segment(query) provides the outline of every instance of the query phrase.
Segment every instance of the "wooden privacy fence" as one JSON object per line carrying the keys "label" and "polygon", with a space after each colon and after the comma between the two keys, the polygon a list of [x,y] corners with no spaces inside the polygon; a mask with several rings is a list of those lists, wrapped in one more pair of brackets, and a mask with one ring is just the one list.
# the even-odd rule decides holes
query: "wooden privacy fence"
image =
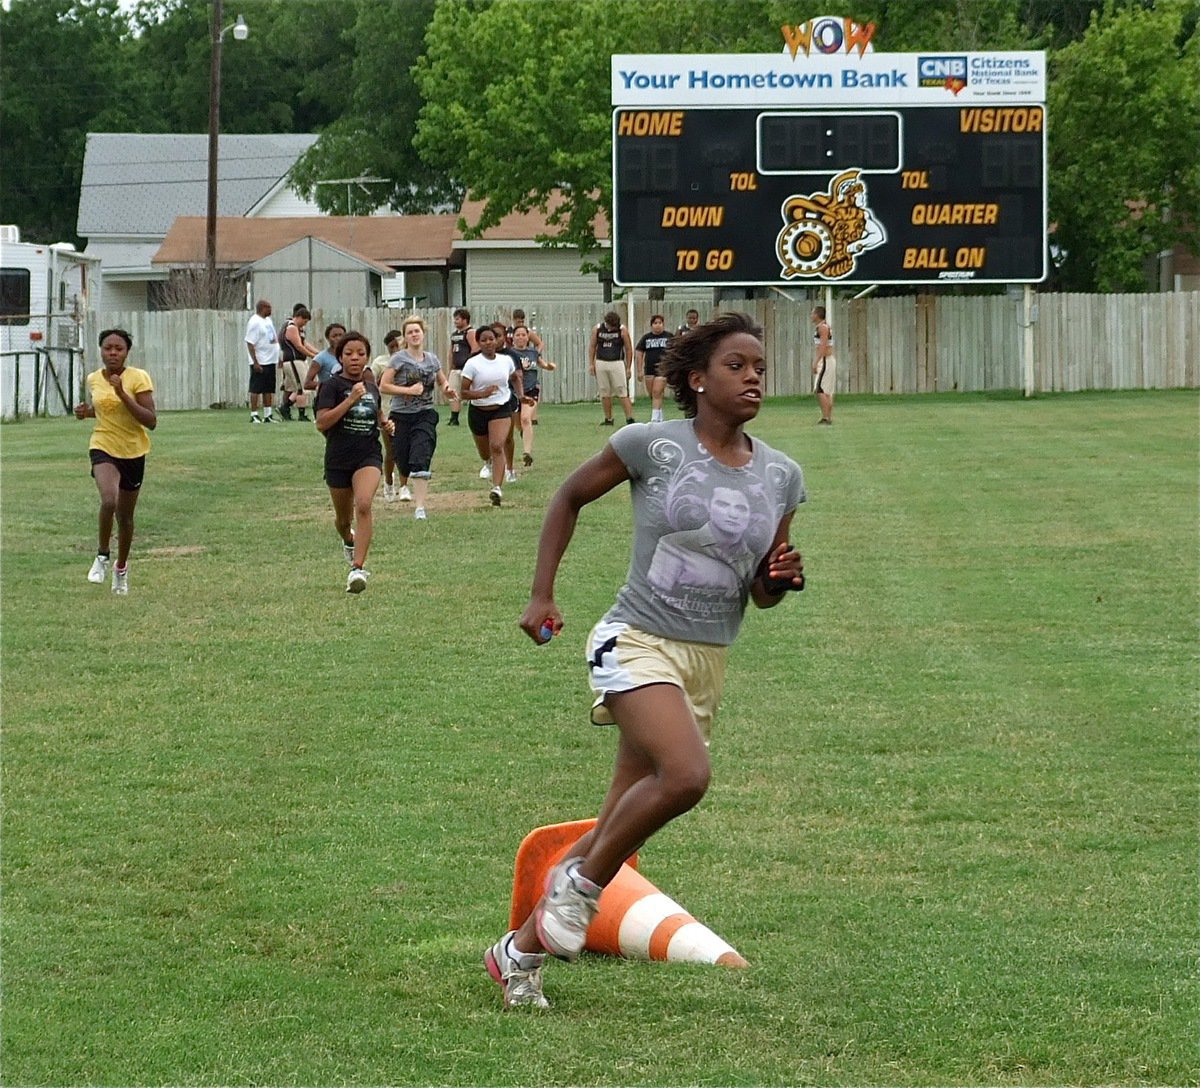
{"label": "wooden privacy fence", "polygon": [[[835,334],[838,392],[876,394],[1022,389],[1022,301],[1008,296],[966,297],[918,295],[835,301],[830,317]],[[1038,294],[1033,332],[1034,392],[1184,387],[1200,388],[1200,292],[1133,295]],[[245,404],[249,361],[243,340],[247,314],[223,311],[167,311],[89,314],[85,332],[89,370],[98,365],[97,334],[102,327],[124,327],[135,338],[131,361],[153,373],[158,405],[166,410]],[[626,304],[528,304],[525,308],[559,370],[543,376],[543,397],[552,404],[596,399],[594,382],[587,373],[587,344],[592,329],[609,307],[620,312],[635,342],[648,329],[651,313],[663,312],[670,330],[681,324],[690,305],[707,317],[715,309],[710,301],[635,302],[631,322]],[[720,308],[748,310],[764,326],[769,371],[768,396],[788,396],[810,392],[812,347],[809,302],[781,299],[723,302]],[[315,308],[307,331],[309,342],[320,345],[325,324],[335,320],[366,333],[378,353],[386,331],[399,326],[406,312],[393,309],[357,309],[334,313]],[[451,309],[418,310],[430,329],[426,347],[445,363],[449,353]],[[510,317],[507,307],[473,306],[473,323]]]}

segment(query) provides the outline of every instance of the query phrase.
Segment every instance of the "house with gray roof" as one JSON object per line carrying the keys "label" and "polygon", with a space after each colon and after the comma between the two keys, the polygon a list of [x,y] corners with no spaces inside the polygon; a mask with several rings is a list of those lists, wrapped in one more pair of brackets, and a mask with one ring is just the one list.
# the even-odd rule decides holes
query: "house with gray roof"
{"label": "house with gray roof", "polygon": [[[101,309],[140,310],[159,308],[158,297],[167,278],[167,270],[151,261],[178,217],[207,215],[208,138],[206,134],[89,133],[87,137],[76,232],[88,240],[85,255],[101,258]],[[318,139],[314,134],[223,135],[219,136],[217,214],[228,217],[321,216],[317,205],[301,197],[287,184],[286,176],[300,155]]]}

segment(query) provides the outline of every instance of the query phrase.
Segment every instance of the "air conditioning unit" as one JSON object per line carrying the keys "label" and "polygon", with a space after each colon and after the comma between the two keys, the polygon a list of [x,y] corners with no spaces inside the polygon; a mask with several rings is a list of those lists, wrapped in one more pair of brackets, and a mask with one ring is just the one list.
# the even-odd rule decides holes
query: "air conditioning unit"
{"label": "air conditioning unit", "polygon": [[397,272],[390,276],[381,278],[381,299],[385,305],[394,308],[403,306],[406,293],[406,277],[404,272]]}
{"label": "air conditioning unit", "polygon": [[0,244],[15,244],[20,243],[20,231],[18,226],[13,224],[4,224],[0,226]]}

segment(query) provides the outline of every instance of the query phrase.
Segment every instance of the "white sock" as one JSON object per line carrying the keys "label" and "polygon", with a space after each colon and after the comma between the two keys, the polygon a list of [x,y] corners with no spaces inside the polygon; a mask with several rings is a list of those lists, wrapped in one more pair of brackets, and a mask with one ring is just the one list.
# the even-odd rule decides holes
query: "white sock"
{"label": "white sock", "polygon": [[515,941],[515,933],[508,938],[506,952],[510,959],[518,960],[531,955],[537,955],[544,958],[544,953],[536,953],[526,952],[518,948]]}
{"label": "white sock", "polygon": [[254,419],[260,418],[257,410],[251,410],[251,418]]}
{"label": "white sock", "polygon": [[270,418],[272,414],[272,407],[265,407],[263,413],[265,418]]}

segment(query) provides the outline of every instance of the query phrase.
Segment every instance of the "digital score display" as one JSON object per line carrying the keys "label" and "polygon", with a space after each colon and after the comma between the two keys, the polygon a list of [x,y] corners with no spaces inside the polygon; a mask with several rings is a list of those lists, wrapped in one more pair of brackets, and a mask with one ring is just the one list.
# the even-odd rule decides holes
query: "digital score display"
{"label": "digital score display", "polygon": [[903,105],[896,108],[617,108],[613,116],[613,213],[614,277],[618,285],[773,285],[976,282],[1039,282],[1046,277],[1045,107]]}
{"label": "digital score display", "polygon": [[758,117],[758,170],[763,173],[798,173],[823,172],[840,163],[854,163],[864,170],[893,172],[900,169],[900,115],[893,113],[764,113]]}

